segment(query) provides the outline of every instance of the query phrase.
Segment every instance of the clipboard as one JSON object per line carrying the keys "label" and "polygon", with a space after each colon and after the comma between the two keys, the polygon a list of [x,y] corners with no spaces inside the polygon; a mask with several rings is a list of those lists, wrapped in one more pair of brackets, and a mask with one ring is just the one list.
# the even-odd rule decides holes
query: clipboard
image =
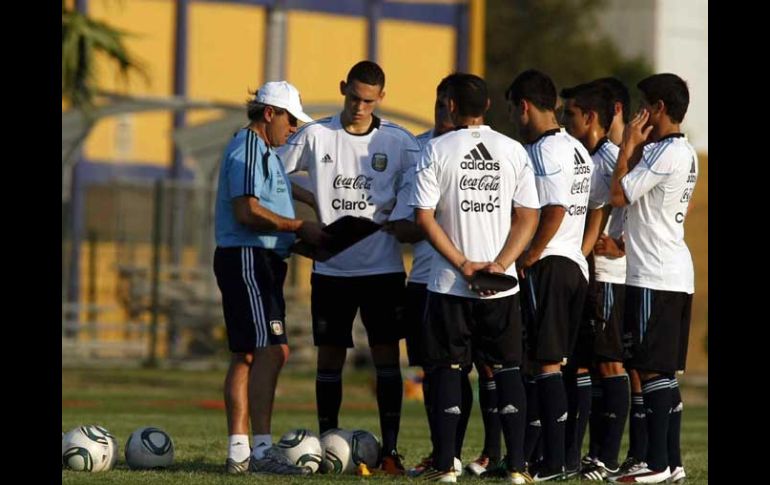
{"label": "clipboard", "polygon": [[312,245],[301,240],[295,242],[290,249],[293,252],[321,262],[325,261],[336,255],[379,230],[383,227],[382,226],[367,218],[346,215],[323,228],[323,231],[331,236],[328,242],[322,246],[318,246]]}

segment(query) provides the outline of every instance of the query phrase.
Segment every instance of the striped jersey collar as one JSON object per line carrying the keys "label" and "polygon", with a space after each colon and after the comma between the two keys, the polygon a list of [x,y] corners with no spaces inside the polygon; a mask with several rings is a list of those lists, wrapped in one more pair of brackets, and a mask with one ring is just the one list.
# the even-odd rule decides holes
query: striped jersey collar
{"label": "striped jersey collar", "polygon": [[531,144],[532,144],[536,143],[546,137],[557,134],[561,131],[561,128],[554,128],[544,132],[537,138],[530,143]]}
{"label": "striped jersey collar", "polygon": [[[372,115],[372,121],[367,131],[359,134],[355,133],[348,132],[343,126],[343,130],[348,134],[352,136],[362,136],[360,137],[366,136],[372,133],[375,129],[379,129],[381,122],[380,118],[375,115]],[[340,125],[341,123],[341,115],[340,117]]]}
{"label": "striped jersey collar", "polygon": [[658,142],[661,142],[667,139],[672,138],[683,138],[686,136],[682,133],[672,133],[658,139]]}
{"label": "striped jersey collar", "polygon": [[595,147],[589,154],[592,156],[598,152],[604,144],[608,142],[609,141],[608,137],[605,136],[599,140]]}

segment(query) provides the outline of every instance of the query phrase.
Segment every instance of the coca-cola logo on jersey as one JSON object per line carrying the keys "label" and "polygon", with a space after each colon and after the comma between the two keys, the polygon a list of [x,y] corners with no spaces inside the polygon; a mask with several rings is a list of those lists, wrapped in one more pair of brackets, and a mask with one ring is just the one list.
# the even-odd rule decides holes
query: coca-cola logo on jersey
{"label": "coca-cola logo on jersey", "polygon": [[459,186],[461,190],[495,191],[499,190],[500,175],[484,175],[480,177],[472,177],[465,175],[463,175],[460,180]]}
{"label": "coca-cola logo on jersey", "polygon": [[581,180],[575,180],[572,185],[570,192],[573,195],[579,194],[588,193],[590,188],[590,179],[587,177],[585,177]]}
{"label": "coca-cola logo on jersey", "polygon": [[339,188],[359,190],[362,189],[367,190],[371,189],[371,183],[374,178],[363,175],[358,175],[354,177],[350,177],[342,175],[338,175],[334,178],[333,185],[333,189],[341,189]]}

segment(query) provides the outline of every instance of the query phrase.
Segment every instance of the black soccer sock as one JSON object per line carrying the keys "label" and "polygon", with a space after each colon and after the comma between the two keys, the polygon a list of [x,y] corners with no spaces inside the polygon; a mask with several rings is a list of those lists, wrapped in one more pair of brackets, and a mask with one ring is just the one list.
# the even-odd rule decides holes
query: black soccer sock
{"label": "black soccer sock", "polygon": [[435,448],[435,439],[433,417],[433,396],[434,390],[432,384],[432,369],[427,367],[423,368],[424,373],[422,382],[423,396],[423,400],[428,423],[431,443],[431,455]]}
{"label": "black soccer sock", "polygon": [[541,441],[542,427],[540,417],[538,388],[534,379],[525,380],[524,384],[527,401],[527,424],[525,432],[524,447],[525,460],[529,463],[533,463],[538,462],[542,455],[542,451],[538,451],[538,445]]}
{"label": "black soccer sock", "polygon": [[319,426],[319,433],[323,433],[330,429],[338,428],[338,419],[342,398],[342,386],[341,369],[318,369],[316,380],[316,397],[317,411]]}
{"label": "black soccer sock", "polygon": [[580,456],[583,442],[588,423],[591,410],[591,395],[592,381],[589,373],[581,373],[576,375],[576,398],[575,421],[574,436],[566,435],[567,439],[572,438],[572,441],[567,441],[567,446],[566,465],[569,470],[574,470],[580,468]]}
{"label": "black soccer sock", "polygon": [[596,379],[592,380],[592,389],[591,393],[592,397],[589,421],[589,447],[588,456],[595,458],[599,456],[601,444],[604,434],[603,424],[604,402],[604,391],[602,383],[602,379]]}
{"label": "black soccer sock", "polygon": [[672,403],[669,421],[668,434],[668,463],[672,470],[676,467],[682,466],[681,449],[681,445],[680,441],[683,404],[677,379],[675,377],[670,380],[670,386],[672,397]]}
{"label": "black soccer sock", "polygon": [[389,366],[376,366],[377,382],[377,389],[376,391],[382,437],[383,440],[382,445],[383,454],[389,454],[396,449],[400,423],[403,389],[403,385],[400,367],[391,365]]}
{"label": "black soccer sock", "polygon": [[565,427],[567,419],[567,398],[561,371],[552,373],[542,374],[536,377],[538,389],[538,397],[543,436],[544,440],[543,446],[544,456],[543,463],[547,472],[556,472],[565,468]]}
{"label": "black soccer sock", "polygon": [[469,378],[469,374],[472,367],[471,366],[463,368],[461,378],[461,415],[457,426],[457,430],[455,442],[455,457],[461,460],[461,454],[465,436],[473,403],[473,392]]}
{"label": "black soccer sock", "polygon": [[669,378],[661,375],[642,382],[643,398],[647,416],[648,446],[646,461],[649,469],[659,472],[668,467],[668,440],[667,442],[669,419],[669,413],[671,409],[671,392]]}
{"label": "black soccer sock", "polygon": [[603,407],[605,408],[603,426],[605,433],[600,449],[599,458],[609,469],[616,469],[618,465],[618,456],[629,406],[629,383],[628,376],[624,374],[601,379],[605,395],[605,402]]}
{"label": "black soccer sock", "polygon": [[489,457],[491,464],[497,463],[500,459],[501,455],[501,446],[500,442],[501,430],[501,426],[498,411],[498,401],[497,386],[493,377],[487,377],[483,372],[479,372],[479,407],[480,405],[484,429],[484,445],[482,453]]}
{"label": "black soccer sock", "polygon": [[524,436],[526,425],[526,396],[519,367],[510,367],[506,368],[495,368],[494,377],[498,392],[498,415],[506,445],[508,470],[521,472],[525,470],[524,443]]}
{"label": "black soccer sock", "polygon": [[577,369],[572,365],[562,366],[562,377],[564,384],[566,394],[567,410],[567,419],[565,425],[564,437],[565,441],[565,465],[567,470],[573,470],[578,467],[579,457],[574,456],[574,450],[577,437],[578,396],[577,383]]}
{"label": "black soccer sock", "polygon": [[454,464],[455,442],[458,424],[461,414],[461,369],[455,368],[440,367],[433,372],[433,386],[435,386],[434,419],[435,424],[436,446],[434,450],[434,467],[439,470],[448,471]]}
{"label": "black soccer sock", "polygon": [[642,393],[632,393],[631,398],[631,403],[629,429],[629,449],[626,457],[632,457],[639,461],[644,461],[646,458],[648,441],[647,428],[647,419]]}

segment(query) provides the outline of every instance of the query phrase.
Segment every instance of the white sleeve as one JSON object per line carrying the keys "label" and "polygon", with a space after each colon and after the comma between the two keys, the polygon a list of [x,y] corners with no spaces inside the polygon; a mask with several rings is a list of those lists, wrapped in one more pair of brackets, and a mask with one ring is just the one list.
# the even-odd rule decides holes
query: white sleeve
{"label": "white sleeve", "polygon": [[610,186],[609,184],[612,173],[607,174],[608,164],[603,160],[600,161],[594,165],[594,170],[591,179],[588,207],[590,209],[598,209],[609,203],[610,195]]}
{"label": "white sleeve", "polygon": [[291,136],[285,144],[276,150],[288,174],[298,171],[307,171],[309,162],[311,158],[311,152],[308,141],[308,130],[304,129]]}
{"label": "white sleeve", "polygon": [[428,144],[422,152],[420,160],[415,168],[415,177],[414,190],[410,202],[411,207],[430,209],[435,209],[439,201],[441,193],[438,180],[437,165],[432,145]]}
{"label": "white sleeve", "polygon": [[621,179],[621,185],[629,204],[633,204],[656,186],[667,179],[667,178],[673,171],[671,151],[666,151],[664,147],[658,147],[656,142],[644,147],[642,158],[636,166]]}
{"label": "white sleeve", "polygon": [[514,190],[513,199],[513,205],[516,207],[523,207],[539,209],[540,205],[539,200],[534,173],[529,156],[522,147],[517,150],[518,154],[516,166],[517,170],[516,176],[517,180],[517,184]]}
{"label": "white sleeve", "polygon": [[401,181],[398,188],[396,199],[396,204],[389,218],[392,221],[404,219],[414,220],[414,214],[413,207],[409,205],[413,195],[415,179],[415,165],[407,166],[401,177]]}

